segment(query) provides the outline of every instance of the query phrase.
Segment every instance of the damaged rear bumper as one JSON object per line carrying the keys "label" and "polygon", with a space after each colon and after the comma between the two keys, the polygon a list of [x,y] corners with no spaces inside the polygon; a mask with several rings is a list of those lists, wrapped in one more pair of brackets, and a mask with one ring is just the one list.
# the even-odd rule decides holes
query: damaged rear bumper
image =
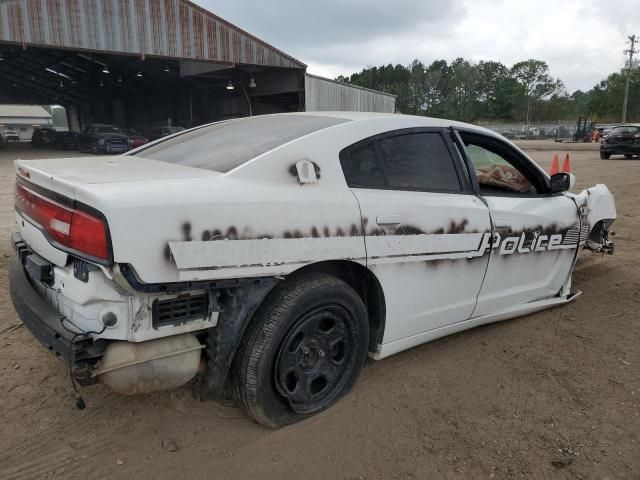
{"label": "damaged rear bumper", "polygon": [[15,310],[23,323],[31,333],[44,347],[71,366],[71,372],[74,378],[82,385],[87,385],[95,383],[90,374],[101,353],[90,337],[82,334],[76,334],[64,328],[61,319],[54,307],[44,300],[32,284],[24,268],[24,263],[29,255],[34,255],[18,235],[13,237],[12,241],[14,250],[10,260],[9,271],[10,294]]}

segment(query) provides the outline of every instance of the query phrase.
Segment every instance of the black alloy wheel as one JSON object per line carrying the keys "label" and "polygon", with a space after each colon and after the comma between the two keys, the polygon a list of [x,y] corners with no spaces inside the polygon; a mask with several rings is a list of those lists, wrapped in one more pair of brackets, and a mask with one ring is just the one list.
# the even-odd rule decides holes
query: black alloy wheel
{"label": "black alloy wheel", "polygon": [[351,368],[354,361],[352,354],[354,349],[353,338],[349,328],[349,312],[339,305],[327,305],[309,312],[290,330],[282,343],[274,371],[276,385],[279,392],[286,399],[294,412],[305,414],[320,410],[340,393],[345,374]]}
{"label": "black alloy wheel", "polygon": [[324,273],[304,273],[285,280],[271,291],[255,313],[234,359],[231,379],[235,400],[254,420],[266,426],[277,427],[294,423],[328,408],[352,388],[366,359],[368,351],[369,331],[367,312],[360,296],[344,281]]}

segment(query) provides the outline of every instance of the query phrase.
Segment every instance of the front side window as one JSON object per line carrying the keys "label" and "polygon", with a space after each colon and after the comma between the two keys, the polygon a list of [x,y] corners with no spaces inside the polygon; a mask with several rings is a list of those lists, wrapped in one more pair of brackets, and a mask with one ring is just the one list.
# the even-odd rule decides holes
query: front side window
{"label": "front side window", "polygon": [[467,155],[471,161],[479,184],[481,193],[486,195],[497,194],[536,194],[537,190],[533,183],[529,180],[521,170],[508,160],[508,156],[497,148],[492,148],[490,144],[485,145],[471,140],[467,140],[463,137]]}
{"label": "front side window", "polygon": [[347,183],[351,187],[428,191],[460,191],[461,187],[452,157],[442,136],[436,132],[418,132],[374,139],[367,143],[341,152],[341,163]]}

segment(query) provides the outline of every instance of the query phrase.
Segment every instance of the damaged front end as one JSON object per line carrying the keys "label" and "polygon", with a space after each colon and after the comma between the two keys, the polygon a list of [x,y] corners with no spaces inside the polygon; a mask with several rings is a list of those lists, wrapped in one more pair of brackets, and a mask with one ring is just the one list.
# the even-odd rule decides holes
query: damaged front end
{"label": "damaged front end", "polygon": [[594,228],[591,231],[584,247],[596,253],[609,254],[614,254],[614,243],[610,240],[610,236],[614,236],[616,232],[611,232],[609,228],[613,221],[614,220],[602,220],[596,224]]}
{"label": "damaged front end", "polygon": [[613,254],[614,250],[614,245],[611,237],[615,235],[611,230],[611,226],[617,217],[614,197],[606,186],[602,184],[598,184],[593,187],[584,190],[579,194],[574,196],[577,205],[584,211],[589,231],[585,244],[585,248],[597,253],[608,254]]}

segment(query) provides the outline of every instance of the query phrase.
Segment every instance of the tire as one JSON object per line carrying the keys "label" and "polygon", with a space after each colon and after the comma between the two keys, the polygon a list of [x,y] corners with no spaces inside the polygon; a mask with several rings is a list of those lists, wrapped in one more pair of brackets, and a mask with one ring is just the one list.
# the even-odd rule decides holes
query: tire
{"label": "tire", "polygon": [[611,154],[609,153],[600,152],[600,158],[608,160],[610,158]]}
{"label": "tire", "polygon": [[633,158],[633,155],[631,154],[626,154],[623,156],[628,159]]}
{"label": "tire", "polygon": [[368,321],[365,306],[356,292],[343,281],[327,274],[307,274],[292,278],[277,287],[259,308],[236,355],[232,376],[233,394],[238,404],[258,423],[273,428],[294,423],[326,409],[351,390],[367,357],[368,345]]}

